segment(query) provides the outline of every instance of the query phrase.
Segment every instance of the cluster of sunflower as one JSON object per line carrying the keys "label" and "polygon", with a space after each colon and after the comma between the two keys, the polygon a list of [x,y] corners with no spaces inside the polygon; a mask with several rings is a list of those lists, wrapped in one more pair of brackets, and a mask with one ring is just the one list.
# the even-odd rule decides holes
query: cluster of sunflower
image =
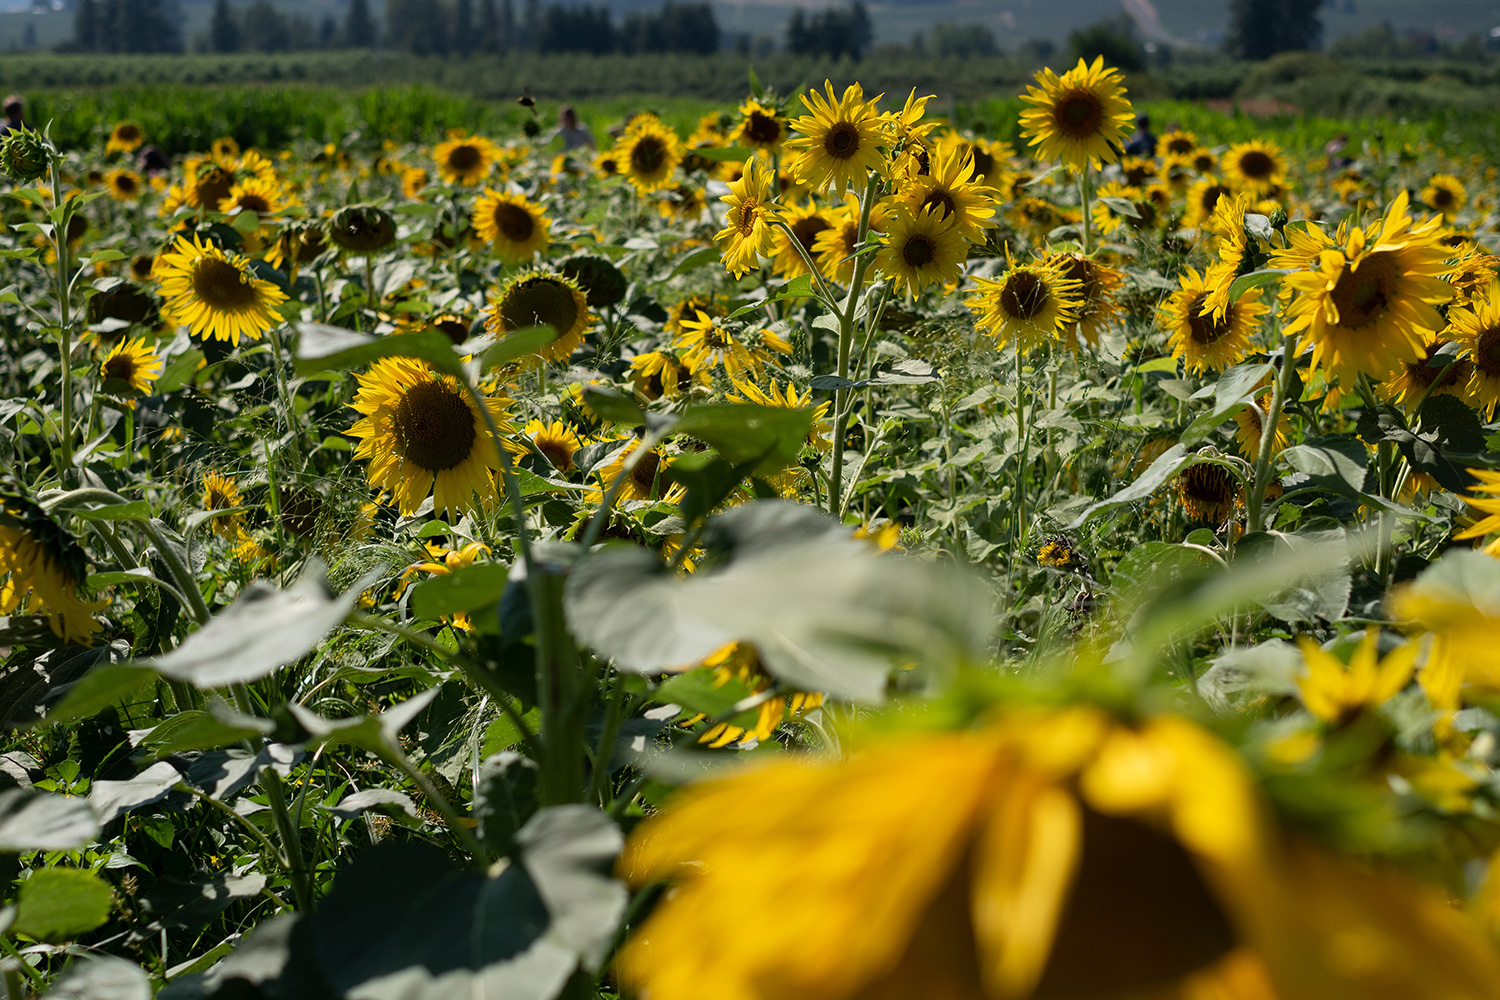
{"label": "cluster of sunflower", "polygon": [[[1101,61],[1038,74],[1010,143],[937,121],[916,91],[886,110],[857,83],[786,98],[761,87],[736,109],[705,115],[686,138],[653,113],[636,114],[590,159],[455,130],[433,146],[244,151],[230,139],[155,174],[121,165],[148,137],[123,121],[96,156],[6,140],[0,161],[18,180],[4,210],[15,314],[4,318],[13,389],[35,362],[44,398],[6,409],[5,466],[20,482],[0,492],[0,614],[38,616],[58,639],[86,644],[125,635],[112,593],[89,588],[87,536],[115,561],[133,552],[112,528],[74,535],[66,512],[109,486],[179,510],[185,552],[204,518],[225,560],[185,571],[212,597],[311,557],[360,570],[377,557],[397,570],[361,598],[362,611],[404,620],[413,583],[521,560],[514,518],[545,542],[635,542],[658,555],[664,577],[715,573],[689,494],[705,481],[709,442],[660,430],[704,407],[797,412],[807,419],[780,466],[739,477],[714,497],[713,512],[771,498],[817,506],[882,552],[900,546],[979,566],[1007,599],[1004,653],[990,671],[965,662],[946,697],[870,718],[787,678],[746,638],[676,666],[731,706],[724,714],[678,705],[664,742],[772,761],[645,809],[617,870],[632,885],[673,884],[648,918],[634,922],[615,968],[624,987],[663,1000],[717,991],[750,997],[1159,998],[1493,997],[1500,978],[1499,760],[1500,478],[1492,444],[1500,392],[1500,292],[1491,168],[1429,150],[1365,149],[1341,162],[1304,161],[1266,140],[1219,144],[1174,126],[1147,156],[1124,153],[1135,116],[1121,77]],[[1343,574],[1310,598],[1237,598],[1207,639],[1174,635],[1146,651],[1152,594],[1186,593],[1194,572],[1252,561],[1269,547],[1292,563],[1314,550]],[[377,357],[345,380],[307,361],[310,343],[350,331]],[[441,613],[433,648],[478,648],[495,605]],[[604,728],[657,682],[620,683]],[[891,663],[891,691],[916,689],[914,663]],[[1143,588],[1139,563],[1162,563]]]}

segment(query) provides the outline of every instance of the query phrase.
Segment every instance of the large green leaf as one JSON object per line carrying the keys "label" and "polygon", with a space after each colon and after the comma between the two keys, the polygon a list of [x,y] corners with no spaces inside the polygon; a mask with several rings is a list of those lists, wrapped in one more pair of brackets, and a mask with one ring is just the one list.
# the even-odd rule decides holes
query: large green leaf
{"label": "large green leaf", "polygon": [[440,372],[456,376],[462,376],[461,360],[448,336],[438,330],[426,330],[414,333],[377,337],[323,324],[303,323],[297,325],[298,334],[295,365],[298,374],[304,376],[318,372],[340,371],[367,365],[381,358],[394,357],[416,358],[427,362]]}
{"label": "large green leaf", "polygon": [[71,940],[100,926],[109,918],[112,896],[110,885],[92,872],[81,869],[50,867],[37,870],[20,886],[17,917],[10,930],[51,944]]}
{"label": "large green leaf", "polygon": [[412,612],[418,619],[433,620],[445,616],[491,606],[498,602],[505,589],[509,570],[506,566],[493,563],[478,563],[444,574],[434,575],[412,587],[409,601]]}
{"label": "large green leaf", "polygon": [[767,475],[779,471],[795,460],[807,438],[813,419],[813,409],[795,409],[731,403],[694,406],[685,411],[673,426],[673,434],[691,436],[709,445],[736,466],[751,466],[756,475]]}
{"label": "large green leaf", "polygon": [[182,779],[180,772],[169,762],[159,761],[134,778],[125,780],[99,780],[94,782],[89,791],[88,802],[99,818],[100,822],[106,824],[127,812],[156,802],[166,797]]}
{"label": "large green leaf", "polygon": [[29,788],[13,788],[0,793],[0,851],[65,850],[80,848],[96,838],[99,832],[99,821],[85,799],[60,795]]}
{"label": "large green leaf", "polygon": [[716,565],[682,581],[645,549],[620,546],[589,555],[572,571],[564,596],[569,620],[579,638],[626,670],[647,673],[687,669],[731,641],[753,642],[769,672],[792,686],[868,702],[880,700],[893,665],[915,661],[944,666],[984,654],[993,610],[977,582],[951,568],[894,555],[880,555],[821,512],[787,502],[769,501],[735,508],[711,520],[707,541],[722,557]]}
{"label": "large green leaf", "polygon": [[46,995],[47,1000],[151,1000],[152,994],[150,979],[145,971],[132,962],[106,955],[98,955],[78,960],[63,971]]}
{"label": "large green leaf", "polygon": [[317,922],[317,958],[323,974],[338,994],[370,1000],[446,1000],[457,995],[511,1000],[552,1000],[578,968],[598,969],[624,912],[627,895],[624,885],[605,875],[623,841],[616,826],[594,807],[575,805],[542,809],[516,834],[514,861],[496,876],[456,867],[439,851],[426,845],[384,843],[362,852],[344,872],[320,907]]}
{"label": "large green leaf", "polygon": [[1166,450],[1131,484],[1110,497],[1090,505],[1068,526],[1069,530],[1076,529],[1098,513],[1111,508],[1144,500],[1166,482],[1185,468],[1196,463],[1194,456],[1188,454],[1184,445],[1179,443]]}

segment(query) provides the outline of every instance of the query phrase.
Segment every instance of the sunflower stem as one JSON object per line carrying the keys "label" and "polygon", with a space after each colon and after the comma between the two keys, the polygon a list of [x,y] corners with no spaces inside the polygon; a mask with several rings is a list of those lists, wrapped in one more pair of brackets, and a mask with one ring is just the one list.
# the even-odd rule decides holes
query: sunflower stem
{"label": "sunflower stem", "polygon": [[273,353],[273,366],[288,432],[288,444],[292,451],[296,467],[301,468],[301,424],[296,418],[294,403],[285,374],[285,353],[279,327],[273,326],[269,332]]}
{"label": "sunflower stem", "polygon": [[[834,415],[835,422],[829,481],[828,506],[829,513],[837,517],[841,514],[843,491],[842,487],[845,441],[849,416],[850,389],[845,388],[835,389]],[[841,317],[837,359],[839,379],[848,380],[853,333],[853,319],[872,254],[863,253],[857,259]],[[868,181],[861,202],[856,244],[862,247],[868,235],[871,212],[881,184],[880,176],[872,174]]]}
{"label": "sunflower stem", "polygon": [[442,817],[446,826],[463,847],[477,860],[487,864],[493,859],[483,844],[467,826],[455,808],[430,779],[397,747],[389,741],[382,741],[382,751],[380,755],[385,761],[405,773],[421,791],[426,800]]}
{"label": "sunflower stem", "polygon": [[1015,347],[1016,400],[1015,404],[1018,442],[1015,500],[1016,508],[1016,545],[1018,551],[1025,548],[1027,526],[1028,430],[1025,418],[1025,403],[1023,367],[1023,353],[1018,342]]}
{"label": "sunflower stem", "polygon": [[837,309],[838,295],[819,270],[804,246],[789,225],[778,217],[773,217],[769,219],[771,225],[783,231],[788,241],[798,254],[808,272],[812,274],[821,291],[821,297],[829,309]]}
{"label": "sunflower stem", "polygon": [[60,445],[58,457],[59,475],[65,475],[72,465],[73,455],[72,375],[71,370],[72,339],[71,290],[69,274],[67,233],[71,214],[63,210],[61,171],[61,154],[54,149],[49,149],[49,177],[54,209],[58,210],[61,221],[53,224],[52,239],[56,258],[59,307],[59,339],[61,384]]}
{"label": "sunflower stem", "polygon": [[1085,163],[1079,178],[1079,187],[1082,217],[1080,221],[1079,228],[1083,253],[1088,256],[1092,253],[1091,212],[1092,186],[1089,163]]}
{"label": "sunflower stem", "polygon": [[1262,417],[1262,432],[1254,468],[1254,474],[1247,503],[1247,532],[1263,530],[1263,505],[1270,478],[1270,471],[1275,439],[1285,402],[1290,392],[1291,379],[1295,372],[1297,334],[1288,334],[1283,341],[1281,363],[1272,390],[1272,396],[1268,411]]}

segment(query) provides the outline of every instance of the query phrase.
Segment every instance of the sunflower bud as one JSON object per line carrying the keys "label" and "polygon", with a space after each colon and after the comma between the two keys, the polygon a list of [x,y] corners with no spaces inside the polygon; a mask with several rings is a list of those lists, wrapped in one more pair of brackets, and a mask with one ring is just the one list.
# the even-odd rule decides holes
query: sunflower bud
{"label": "sunflower bud", "polygon": [[394,220],[390,214],[380,207],[372,205],[352,205],[341,209],[334,217],[330,225],[330,238],[339,246],[347,250],[362,254],[370,254],[389,247],[395,240],[396,228]]}
{"label": "sunflower bud", "polygon": [[1283,229],[1289,220],[1288,214],[1285,209],[1279,207],[1269,215],[1269,223],[1273,229],[1279,231]]}
{"label": "sunflower bud", "polygon": [[35,131],[22,127],[9,132],[0,144],[0,170],[18,181],[27,182],[37,180],[47,173],[49,162],[49,149],[46,143]]}

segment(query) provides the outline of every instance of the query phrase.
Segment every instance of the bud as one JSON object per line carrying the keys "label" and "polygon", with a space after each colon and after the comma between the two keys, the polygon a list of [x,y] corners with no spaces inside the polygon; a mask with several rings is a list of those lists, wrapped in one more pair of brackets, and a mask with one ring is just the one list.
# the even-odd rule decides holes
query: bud
{"label": "bud", "polygon": [[1269,223],[1274,230],[1282,230],[1286,225],[1289,220],[1287,211],[1283,208],[1279,207],[1269,215]]}
{"label": "bud", "polygon": [[0,170],[18,181],[27,182],[37,180],[47,173],[49,162],[49,148],[35,131],[22,127],[10,131],[0,143]]}
{"label": "bud", "polygon": [[372,205],[350,205],[340,210],[334,217],[329,228],[329,234],[334,243],[347,250],[362,254],[371,254],[390,246],[395,240],[396,228],[394,220],[390,214],[380,207]]}
{"label": "bud", "polygon": [[540,134],[541,128],[538,122],[534,118],[529,118],[523,121],[523,131],[528,138],[537,138]]}

